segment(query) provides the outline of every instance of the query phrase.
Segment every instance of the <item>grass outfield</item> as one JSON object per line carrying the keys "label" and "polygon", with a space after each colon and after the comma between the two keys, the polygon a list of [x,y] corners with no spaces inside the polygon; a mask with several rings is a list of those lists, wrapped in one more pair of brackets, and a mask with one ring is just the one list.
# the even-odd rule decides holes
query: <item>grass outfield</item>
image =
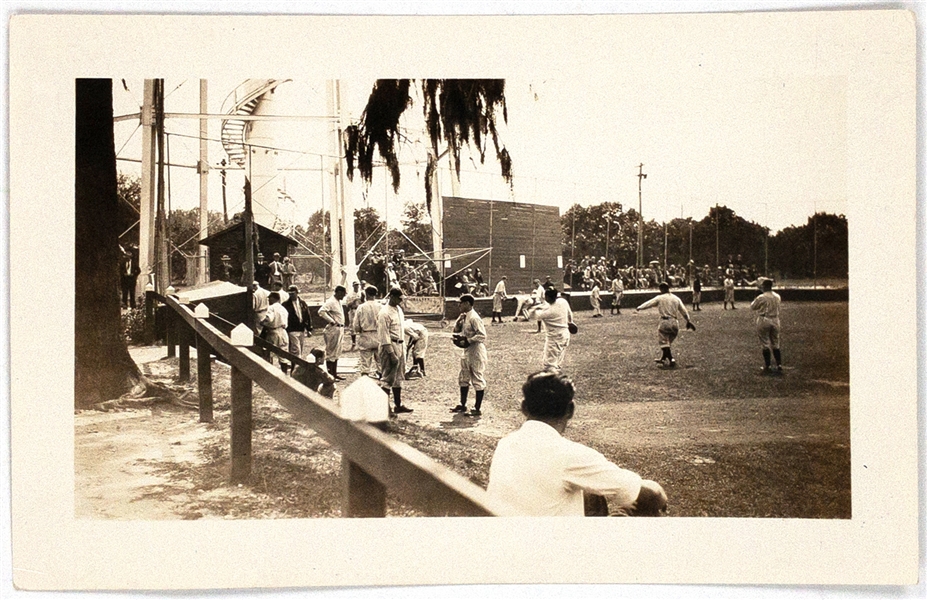
{"label": "grass outfield", "polygon": [[[566,432],[567,437],[596,448],[612,460],[664,485],[670,500],[670,516],[850,518],[849,352],[847,303],[785,303],[782,312],[784,376],[760,375],[762,357],[747,304],[728,312],[711,303],[693,316],[698,332],[683,331],[673,347],[680,367],[663,371],[652,360],[659,355],[656,339],[657,310],[593,318],[588,311],[575,315],[580,329],[567,351],[566,370],[577,386],[577,412]],[[205,462],[194,467],[168,463],[162,467],[185,497],[186,518],[298,518],[339,516],[341,500],[340,454],[309,428],[292,420],[284,409],[255,386],[254,395],[254,465],[251,483],[240,488],[229,486],[228,368],[213,368],[216,418],[201,446]],[[457,380],[460,351],[450,343],[450,329],[432,330],[426,362],[428,378],[405,382],[404,402],[416,411],[390,421],[389,432],[485,488],[495,441],[521,425],[520,387],[527,374],[539,369],[543,342],[533,323],[490,325],[487,318],[489,364],[488,389],[480,419],[448,412],[459,399]],[[419,512],[390,498],[388,506],[390,516],[416,516]],[[309,343],[322,342],[318,334]]]}
{"label": "grass outfield", "polygon": [[[725,311],[712,303],[693,315],[698,332],[682,331],[673,348],[679,365],[675,370],[661,369],[652,360],[659,356],[656,329],[659,318],[655,309],[593,319],[590,312],[576,313],[580,332],[571,341],[564,370],[577,384],[577,412],[565,435],[594,447],[616,462],[664,485],[670,498],[672,516],[850,518],[849,375],[848,313],[846,303],[794,303],[784,305],[782,317],[784,376],[761,375],[762,358],[748,305]],[[432,416],[432,404],[445,411],[456,402],[457,356],[445,331],[433,332],[427,361],[429,378],[409,382],[404,392],[405,402],[416,409],[413,417],[394,421],[394,429],[401,438],[485,486],[495,439],[520,425],[520,386],[527,374],[539,368],[543,341],[533,324],[507,322],[500,326],[487,323],[490,364],[486,374],[489,385],[481,419],[446,415]]]}

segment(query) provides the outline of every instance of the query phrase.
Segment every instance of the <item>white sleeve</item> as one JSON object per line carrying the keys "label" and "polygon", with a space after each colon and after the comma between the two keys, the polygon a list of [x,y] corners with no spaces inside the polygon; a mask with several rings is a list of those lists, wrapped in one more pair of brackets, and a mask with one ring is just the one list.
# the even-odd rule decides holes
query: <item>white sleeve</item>
{"label": "white sleeve", "polygon": [[596,450],[574,442],[573,449],[564,470],[564,479],[567,483],[583,490],[602,495],[607,497],[619,506],[629,506],[636,500],[640,492],[642,478],[638,474],[617,466]]}

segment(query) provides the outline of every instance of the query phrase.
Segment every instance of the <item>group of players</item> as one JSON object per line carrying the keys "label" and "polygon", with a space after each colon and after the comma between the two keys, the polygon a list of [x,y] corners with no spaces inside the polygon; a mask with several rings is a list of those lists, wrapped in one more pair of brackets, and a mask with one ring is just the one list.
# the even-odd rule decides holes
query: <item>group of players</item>
{"label": "group of players", "polygon": [[[527,515],[626,515],[659,516],[667,513],[667,495],[660,485],[615,465],[597,451],[563,438],[563,432],[574,413],[573,382],[562,374],[562,366],[571,337],[578,331],[570,304],[553,285],[535,280],[536,288],[531,297],[519,299],[515,320],[536,321],[545,334],[542,370],[531,374],[522,388],[524,425],[500,440],[493,457],[487,492]],[[428,331],[423,325],[405,317],[402,309],[403,289],[393,286],[382,300],[378,298],[378,288],[354,283],[351,295],[340,285],[317,312],[324,325],[325,348],[314,348],[310,353],[316,363],[292,369],[292,378],[331,398],[336,380],[343,380],[336,369],[349,331],[352,349],[359,350],[358,375],[376,378],[387,397],[392,397],[391,416],[414,412],[401,401],[403,380],[425,376],[425,354],[428,344]],[[459,403],[449,409],[455,414],[479,417],[486,392],[487,330],[483,318],[474,310],[475,298],[465,293],[459,297],[459,315],[452,328],[451,342],[462,350],[457,381],[460,393]],[[308,308],[295,285],[288,289],[289,299],[281,306],[279,290],[266,293],[268,305],[257,321],[266,339],[302,357],[305,334],[312,331]],[[756,329],[763,346],[764,372],[782,372],[779,338],[781,297],[774,291],[772,279],[758,281],[762,292],[750,305],[757,315]],[[689,330],[696,330],[685,305],[663,281],[659,294],[636,307],[637,312],[656,307],[660,316],[658,335],[662,356],[656,361],[668,369],[677,366],[670,347],[678,334],[681,319]],[[506,299],[505,276],[495,288],[491,324],[502,324],[502,302]],[[612,314],[619,314],[624,290],[618,289],[613,300]],[[601,315],[600,296],[594,292],[591,299],[594,315]],[[476,392],[473,407],[468,409],[470,387]],[[698,310],[700,296],[693,294],[693,310]],[[724,308],[733,304],[733,297],[725,297]],[[259,284],[254,297],[264,297]],[[412,369],[405,369],[411,359]]]}
{"label": "group of players", "polygon": [[[378,288],[354,282],[352,294],[339,285],[317,312],[323,323],[324,350],[316,347],[310,354],[315,361],[315,369],[293,369],[293,375],[314,389],[331,397],[335,382],[345,379],[338,374],[338,362],[345,342],[346,328],[351,338],[351,350],[358,349],[358,374],[376,378],[387,396],[392,396],[392,415],[414,411],[402,403],[402,381],[425,376],[425,355],[428,345],[428,331],[422,324],[406,318],[401,307],[404,291],[399,287],[391,288],[384,299],[378,298]],[[480,416],[487,383],[485,376],[487,362],[486,341],[487,333],[483,318],[474,310],[475,298],[468,293],[459,298],[459,315],[453,326],[452,343],[463,350],[458,375],[460,400],[450,411],[473,416]],[[552,284],[535,279],[536,288],[530,296],[519,296],[514,320],[534,321],[545,334],[541,368],[560,373],[571,338],[578,331],[570,304]],[[305,336],[313,331],[308,306],[300,299],[295,285],[289,287],[287,300],[281,303],[281,290],[266,292],[255,281],[254,304],[257,329],[266,340],[300,357],[304,355]],[[761,279],[758,283],[762,292],[750,305],[757,314],[756,325],[764,360],[764,373],[782,373],[782,362],[779,341],[781,297],[772,290],[772,279]],[[659,294],[638,306],[636,312],[656,307],[659,314],[658,335],[661,356],[655,361],[665,368],[675,368],[677,364],[672,352],[672,345],[678,335],[681,320],[690,331],[696,328],[685,305],[679,297],[671,293],[669,284],[662,282]],[[502,324],[502,302],[508,298],[503,275],[494,290],[491,324]],[[624,292],[619,278],[612,285],[612,314],[619,314]],[[600,293],[596,284],[590,295],[593,317],[602,317]],[[725,284],[724,309],[735,308],[733,295]],[[700,289],[692,295],[693,310],[700,310]],[[475,393],[473,409],[467,408],[471,386]],[[291,366],[281,360],[281,368],[286,372]]]}

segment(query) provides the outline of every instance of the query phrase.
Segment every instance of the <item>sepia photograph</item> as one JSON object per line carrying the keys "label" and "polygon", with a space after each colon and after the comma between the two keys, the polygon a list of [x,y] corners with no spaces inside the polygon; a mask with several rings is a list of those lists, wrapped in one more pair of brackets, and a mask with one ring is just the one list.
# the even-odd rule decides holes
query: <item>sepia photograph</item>
{"label": "sepia photograph", "polygon": [[[845,90],[833,79],[731,80],[697,103],[678,80],[604,103],[597,94],[574,97],[595,80],[378,79],[371,82],[267,80],[76,80],[78,192],[97,152],[81,133],[84,105],[111,95],[113,133],[99,139],[121,153],[107,159],[110,193],[93,189],[76,207],[75,501],[79,518],[279,518],[493,514],[547,516],[634,511],[642,477],[653,482],[660,504],[643,511],[652,516],[851,518]],[[526,457],[508,467],[532,476],[500,475],[500,488],[490,485],[494,453],[500,438],[525,436],[524,421],[601,453],[594,464],[560,464],[567,449],[527,447]],[[345,418],[353,394],[388,435],[351,457],[366,429],[338,434],[314,430],[316,410]],[[420,451],[425,482],[391,475],[414,467],[395,464],[393,441]],[[558,405],[531,414],[528,381],[563,390]],[[254,342],[229,356],[208,345],[208,336],[230,337],[242,323]],[[381,484],[353,490],[348,462]],[[567,124],[571,135],[554,154],[531,150],[550,147]],[[110,497],[112,472],[122,473],[123,495]],[[651,119],[653,105],[669,107],[672,122]],[[488,492],[464,493],[454,474]],[[730,135],[749,119],[756,135]],[[694,64],[691,88],[705,85]],[[109,329],[114,347],[99,347]]]}
{"label": "sepia photograph", "polygon": [[[25,270],[11,269],[13,582],[24,589],[215,589],[325,586],[558,583],[914,584],[918,573],[916,345],[903,341],[917,303],[886,310],[890,293],[915,296],[915,34],[913,13],[898,9],[708,14],[462,17],[20,15],[11,24],[11,263],[46,264],[63,286],[49,320],[34,331],[17,317],[39,290]],[[32,35],[38,31],[107,33],[74,43],[99,52],[84,64]],[[53,157],[53,182],[27,181],[50,129],[68,149]],[[445,42],[427,50],[413,41],[433,30],[448,32]],[[27,351],[26,340],[55,331],[56,345]],[[49,256],[33,256],[37,223],[46,231]],[[653,561],[635,560],[644,544],[666,549]],[[34,98],[58,106],[53,119],[44,123]],[[874,559],[861,542],[894,548]],[[249,548],[214,569],[228,547]],[[560,573],[548,567],[560,555],[572,560]],[[54,54],[42,78],[29,71]],[[61,551],[42,553],[53,531]],[[258,567],[247,556],[284,557]],[[148,46],[132,57],[133,34]],[[42,452],[41,439],[53,439],[57,452]],[[250,47],[238,65],[229,52]]]}

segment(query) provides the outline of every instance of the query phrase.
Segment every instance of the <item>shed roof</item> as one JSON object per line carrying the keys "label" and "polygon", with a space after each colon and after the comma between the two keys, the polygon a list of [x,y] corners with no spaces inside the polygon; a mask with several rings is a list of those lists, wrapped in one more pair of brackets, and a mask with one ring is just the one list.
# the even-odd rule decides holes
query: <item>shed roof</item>
{"label": "shed roof", "polygon": [[[218,232],[203,239],[199,243],[208,247],[217,246],[224,246],[228,244],[228,238],[238,235],[243,241],[243,233],[244,223],[240,221]],[[284,243],[295,246],[299,244],[296,240],[259,224],[253,223],[261,240],[273,243]]]}

